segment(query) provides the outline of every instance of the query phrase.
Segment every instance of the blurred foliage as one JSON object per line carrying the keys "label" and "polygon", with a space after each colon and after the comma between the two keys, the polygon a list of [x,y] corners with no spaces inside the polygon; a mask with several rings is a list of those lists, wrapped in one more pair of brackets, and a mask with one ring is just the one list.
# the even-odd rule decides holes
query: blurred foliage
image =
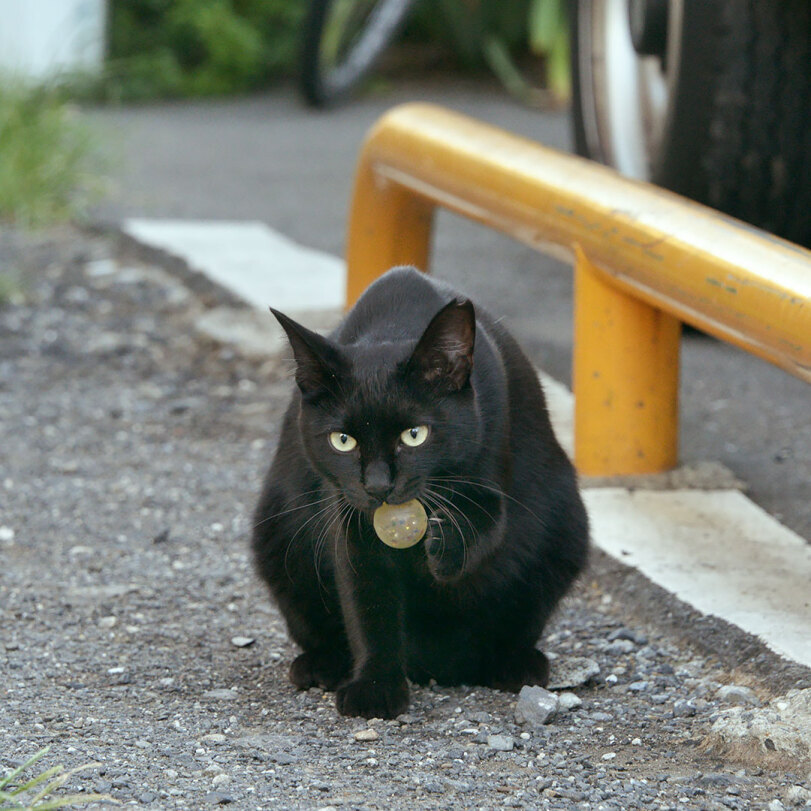
{"label": "blurred foliage", "polygon": [[446,44],[461,64],[469,70],[489,68],[511,94],[528,103],[562,102],[568,100],[570,93],[569,32],[566,0],[422,0],[416,7],[406,34],[417,39],[422,38]]}
{"label": "blurred foliage", "polygon": [[101,78],[84,75],[66,77],[64,83],[72,96],[115,102],[130,102],[157,98],[222,95],[249,91],[293,70],[299,49],[298,34],[306,3],[301,0],[109,0],[108,55]]}
{"label": "blurred foliage", "polygon": [[0,220],[26,226],[38,226],[78,217],[101,194],[100,163],[94,139],[75,106],[65,102],[55,91],[46,87],[32,87],[0,78]]}
{"label": "blurred foliage", "polygon": [[[102,77],[70,76],[64,81],[72,96],[120,103],[160,98],[219,95],[248,92],[296,71],[300,44],[300,30],[309,0],[109,0],[109,54]],[[404,36],[409,39],[438,44],[447,50],[464,70],[492,69],[511,93],[532,102],[538,94],[538,86],[546,88],[544,98],[566,99],[569,85],[568,32],[565,0],[419,0],[413,8]]]}

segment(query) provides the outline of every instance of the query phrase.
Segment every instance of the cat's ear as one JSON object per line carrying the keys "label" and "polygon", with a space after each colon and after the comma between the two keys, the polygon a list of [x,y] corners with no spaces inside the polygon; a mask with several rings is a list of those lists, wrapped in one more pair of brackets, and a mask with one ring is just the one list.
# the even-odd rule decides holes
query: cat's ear
{"label": "cat's ear", "polygon": [[344,367],[345,363],[337,347],[326,338],[308,329],[277,310],[269,308],[286,333],[292,349],[296,363],[295,378],[304,398],[310,402],[326,393],[335,393],[337,386],[337,379]]}
{"label": "cat's ear", "polygon": [[472,370],[476,323],[474,307],[468,299],[456,299],[441,309],[429,324],[419,341],[408,363],[409,371],[433,386],[452,391],[458,391],[467,384]]}

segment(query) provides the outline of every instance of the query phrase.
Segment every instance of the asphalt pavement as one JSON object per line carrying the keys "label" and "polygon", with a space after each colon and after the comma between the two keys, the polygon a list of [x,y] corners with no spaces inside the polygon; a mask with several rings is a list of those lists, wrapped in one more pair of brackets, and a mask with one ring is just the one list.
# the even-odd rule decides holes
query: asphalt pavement
{"label": "asphalt pavement", "polygon": [[[92,117],[106,134],[113,157],[113,192],[94,214],[101,222],[116,223],[127,217],[259,220],[306,246],[341,254],[355,161],[364,133],[383,112],[397,103],[416,100],[432,101],[565,151],[572,148],[566,111],[536,111],[517,105],[496,84],[479,80],[436,79],[401,83],[326,114],[304,108],[291,88],[283,87],[257,97],[225,101],[165,104],[94,112]],[[745,482],[751,499],[807,540],[811,540],[811,391],[806,384],[739,350],[699,335],[689,334],[684,338],[681,407],[681,461],[718,460]],[[570,382],[572,289],[570,268],[489,230],[441,212],[437,222],[432,270],[504,317],[537,365],[564,382]]]}

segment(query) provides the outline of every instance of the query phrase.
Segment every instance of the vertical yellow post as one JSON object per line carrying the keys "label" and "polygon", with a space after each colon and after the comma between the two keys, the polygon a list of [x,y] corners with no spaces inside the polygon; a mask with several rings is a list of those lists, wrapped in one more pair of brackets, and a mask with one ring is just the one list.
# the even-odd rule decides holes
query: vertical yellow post
{"label": "vertical yellow post", "polygon": [[678,397],[680,322],[675,318],[616,288],[591,264],[580,248],[576,245],[573,385],[575,398],[575,463],[580,473],[587,475],[624,475],[661,472],[676,466],[678,450]]}
{"label": "vertical yellow post", "polygon": [[357,173],[349,221],[347,245],[347,308],[352,306],[366,287],[388,269],[396,265],[411,264],[424,271],[428,270],[429,255],[434,208],[433,204],[377,174],[369,157],[363,152]]}

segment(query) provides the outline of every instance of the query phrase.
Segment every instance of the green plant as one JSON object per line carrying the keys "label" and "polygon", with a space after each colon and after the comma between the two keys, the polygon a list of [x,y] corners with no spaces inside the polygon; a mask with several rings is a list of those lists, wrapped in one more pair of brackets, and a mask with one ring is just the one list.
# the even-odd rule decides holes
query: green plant
{"label": "green plant", "polygon": [[[408,31],[415,38],[427,38],[447,43],[461,63],[469,69],[487,66],[495,74],[510,93],[527,103],[533,104],[550,101],[561,102],[568,100],[570,93],[569,32],[565,0],[438,0],[436,5],[426,2],[418,7],[415,21]],[[521,66],[530,61],[530,56],[541,62],[538,79],[529,79]],[[436,15],[436,6],[442,12]]]}
{"label": "green plant", "polygon": [[54,766],[21,783],[22,774],[49,752],[50,747],[46,747],[35,754],[24,763],[0,779],[0,811],[48,811],[81,805],[95,801],[117,802],[107,795],[84,793],[58,795],[56,793],[72,776],[85,769],[97,767],[98,763],[91,763],[66,771],[62,765]]}
{"label": "green plant", "polygon": [[302,0],[110,0],[108,40],[109,57],[100,76],[76,75],[65,77],[63,83],[69,93],[76,97],[118,102],[129,102],[168,97],[220,95],[250,91],[295,69],[300,24],[306,5]]}
{"label": "green plant", "polygon": [[64,102],[53,89],[32,87],[0,80],[0,207],[0,219],[28,226],[36,226],[74,217],[82,213],[88,204],[97,198],[101,191],[93,139],[77,108]]}

